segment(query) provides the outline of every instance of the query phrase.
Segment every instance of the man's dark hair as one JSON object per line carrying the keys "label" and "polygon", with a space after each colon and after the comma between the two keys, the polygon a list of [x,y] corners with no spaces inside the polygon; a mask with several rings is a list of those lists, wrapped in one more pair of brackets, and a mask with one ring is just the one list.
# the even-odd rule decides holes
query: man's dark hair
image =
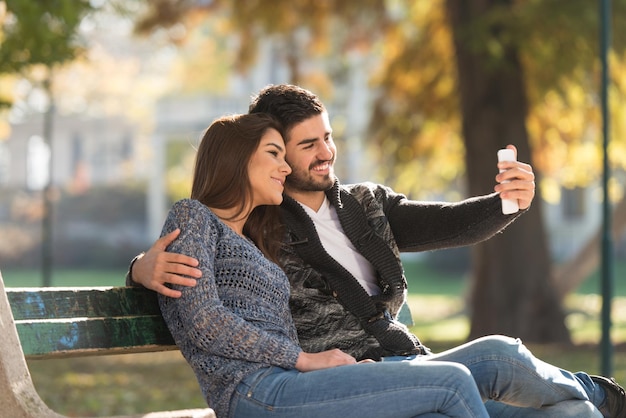
{"label": "man's dark hair", "polygon": [[262,89],[257,96],[253,98],[249,106],[249,113],[266,113],[270,114],[279,120],[287,133],[294,125],[312,117],[320,114],[326,110],[319,98],[311,92],[298,86],[285,84],[278,85],[270,85]]}

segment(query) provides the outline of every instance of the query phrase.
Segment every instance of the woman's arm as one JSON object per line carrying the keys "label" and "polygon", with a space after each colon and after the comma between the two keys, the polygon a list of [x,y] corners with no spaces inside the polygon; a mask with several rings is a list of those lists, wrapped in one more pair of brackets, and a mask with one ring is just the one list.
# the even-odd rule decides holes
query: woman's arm
{"label": "woman's arm", "polygon": [[199,268],[202,272],[202,277],[193,288],[173,284],[173,289],[181,291],[182,296],[176,299],[160,296],[166,311],[172,310],[176,312],[176,319],[179,323],[168,322],[168,326],[179,326],[184,328],[184,337],[188,342],[216,355],[254,362],[263,362],[287,368],[293,368],[301,351],[300,347],[287,336],[276,333],[269,333],[240,317],[224,306],[219,296],[215,280],[214,266],[217,242],[219,238],[215,222],[216,218],[209,220],[209,210],[197,202],[178,204],[171,211],[164,228],[164,232],[179,228],[181,232],[177,240],[169,246],[167,250],[199,259]]}

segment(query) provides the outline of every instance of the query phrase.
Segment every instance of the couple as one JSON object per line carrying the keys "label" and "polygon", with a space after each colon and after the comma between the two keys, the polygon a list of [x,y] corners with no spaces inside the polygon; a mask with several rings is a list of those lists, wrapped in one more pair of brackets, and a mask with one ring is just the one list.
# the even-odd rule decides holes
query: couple
{"label": "couple", "polygon": [[[472,244],[493,236],[520,215],[501,215],[500,197],[518,199],[521,209],[528,209],[534,195],[534,177],[531,166],[516,162],[498,163],[496,193],[453,204],[413,202],[383,186],[371,184],[340,185],[332,172],[336,153],[327,112],[317,96],[296,86],[281,85],[264,88],[250,106],[250,115],[216,121],[207,131],[198,151],[192,199],[177,203],[170,213],[161,238],[144,256],[134,260],[127,280],[159,291],[163,314],[179,346],[196,373],[209,404],[223,417],[268,416],[384,416],[621,417],[626,415],[623,389],[607,378],[565,371],[536,359],[518,340],[501,336],[488,336],[435,355],[394,319],[407,294],[399,251],[418,251]],[[270,113],[280,124],[268,120],[266,129],[257,124]]]}

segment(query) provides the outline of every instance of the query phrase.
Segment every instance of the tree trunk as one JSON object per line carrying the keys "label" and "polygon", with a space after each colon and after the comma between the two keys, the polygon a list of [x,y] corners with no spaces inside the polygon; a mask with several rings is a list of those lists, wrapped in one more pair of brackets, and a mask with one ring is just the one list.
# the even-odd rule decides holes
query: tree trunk
{"label": "tree trunk", "polygon": [[[471,326],[470,338],[496,333],[519,337],[528,342],[571,342],[564,320],[564,313],[551,277],[549,252],[543,226],[541,200],[537,197],[528,213],[521,217],[503,233],[473,248],[472,259],[472,276],[473,284],[470,295]],[[530,161],[528,135],[525,124],[528,107],[524,87],[524,75],[515,46],[502,44],[502,56],[496,67],[492,58],[468,45],[468,26],[493,9],[511,6],[509,1],[495,0],[466,1],[447,0],[446,5],[453,32],[456,55],[461,107],[463,121],[462,126],[466,150],[466,162],[470,196],[481,195],[493,189],[496,170],[496,151],[510,143],[517,146],[520,161]],[[493,39],[498,40],[498,26],[489,27]]]}

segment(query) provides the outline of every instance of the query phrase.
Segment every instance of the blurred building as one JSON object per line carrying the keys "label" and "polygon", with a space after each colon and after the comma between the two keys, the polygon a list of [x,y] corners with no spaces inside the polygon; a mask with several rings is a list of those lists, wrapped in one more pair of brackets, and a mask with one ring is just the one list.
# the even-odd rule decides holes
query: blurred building
{"label": "blurred building", "polygon": [[[268,84],[283,82],[272,78],[277,73],[269,71],[260,63],[259,69],[248,79],[241,78],[233,80],[233,93],[229,95],[176,96],[164,98],[157,104],[154,117],[156,124],[147,141],[148,154],[142,151],[136,126],[132,122],[121,117],[101,119],[77,115],[58,115],[54,116],[50,148],[43,138],[43,115],[34,115],[22,122],[13,124],[10,138],[0,143],[0,186],[11,189],[40,190],[47,184],[50,160],[52,164],[52,184],[79,192],[98,185],[124,184],[133,181],[147,184],[147,196],[145,224],[131,229],[140,234],[137,240],[147,245],[158,236],[170,203],[166,191],[167,154],[168,144],[182,142],[192,150],[211,121],[222,115],[246,112],[251,93]],[[555,260],[564,260],[576,253],[597,230],[601,223],[601,205],[597,198],[597,186],[584,189],[563,190],[560,204],[546,204],[544,215],[551,248]],[[355,181],[370,180],[365,173],[370,165],[365,161],[360,142],[367,122],[362,103],[368,99],[364,76],[355,71],[352,85],[342,93],[360,95],[359,99],[327,103],[332,117],[348,121],[346,129],[337,140],[341,156],[337,169],[338,174],[344,183]],[[82,225],[88,224],[89,220],[81,220]],[[102,233],[94,229],[94,234]]]}
{"label": "blurred building", "polygon": [[544,203],[544,221],[553,257],[557,261],[564,261],[575,255],[598,230],[602,223],[602,208],[600,189],[600,185],[596,183],[585,188],[561,189],[561,201],[557,204]]}
{"label": "blurred building", "polygon": [[[266,85],[289,82],[289,75],[280,45],[270,40],[262,42],[258,60],[246,75],[232,74],[227,90],[222,94],[169,95],[160,99],[154,107],[152,132],[140,132],[136,124],[123,116],[100,118],[79,114],[54,114],[49,144],[44,138],[44,115],[34,113],[12,124],[11,136],[0,144],[0,187],[35,191],[43,189],[49,180],[55,185],[79,192],[91,187],[135,182],[147,184],[145,215],[142,225],[124,224],[123,230],[147,247],[158,236],[169,206],[166,190],[167,150],[171,143],[183,143],[191,149],[196,146],[204,130],[216,118],[225,114],[246,113],[251,96]],[[370,180],[372,163],[367,159],[362,141],[365,137],[373,93],[368,84],[369,58],[356,54],[345,57],[342,82],[334,85],[332,98],[321,97],[329,110],[340,155],[336,170],[343,183]],[[584,190],[564,191],[561,203],[557,205],[546,204],[544,216],[552,250],[556,260],[563,260],[576,253],[600,225],[601,207],[590,187]],[[90,218],[75,221],[81,228],[73,228],[74,237],[79,231],[90,231],[93,236],[108,235],[111,242],[122,233],[114,228],[89,228]],[[304,62],[305,66],[322,65],[318,62]],[[103,214],[94,213],[89,216],[99,217]],[[50,165],[53,178],[49,179]]]}
{"label": "blurred building", "polygon": [[[11,136],[5,141],[0,142],[0,185],[14,189],[42,190],[50,180],[53,185],[66,187],[87,188],[93,185],[121,183],[133,179],[146,176],[145,162],[136,156],[136,129],[130,122],[121,117],[101,119],[87,117],[82,115],[54,115],[50,137],[45,139],[43,115],[34,114],[23,121],[12,124]],[[50,163],[53,169],[50,178]]]}

